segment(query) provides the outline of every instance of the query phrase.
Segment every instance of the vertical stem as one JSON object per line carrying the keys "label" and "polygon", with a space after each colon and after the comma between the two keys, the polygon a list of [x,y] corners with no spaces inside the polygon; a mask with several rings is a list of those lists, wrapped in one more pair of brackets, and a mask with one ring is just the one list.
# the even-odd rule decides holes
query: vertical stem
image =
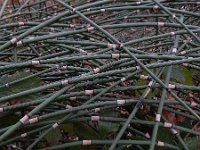
{"label": "vertical stem", "polygon": [[3,13],[9,0],[5,0],[2,7],[0,11],[0,18],[2,18]]}

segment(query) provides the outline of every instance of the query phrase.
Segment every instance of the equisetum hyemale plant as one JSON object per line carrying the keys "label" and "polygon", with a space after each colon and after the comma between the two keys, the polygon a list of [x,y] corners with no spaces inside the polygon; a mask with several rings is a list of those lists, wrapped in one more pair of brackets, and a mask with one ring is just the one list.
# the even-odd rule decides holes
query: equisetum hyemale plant
{"label": "equisetum hyemale plant", "polygon": [[139,1],[133,0],[5,0],[0,2],[0,96],[0,149],[33,150],[83,149],[92,150],[152,150],[156,149],[185,150],[198,150],[200,141],[200,35],[200,2],[196,0],[187,1],[143,0]]}

